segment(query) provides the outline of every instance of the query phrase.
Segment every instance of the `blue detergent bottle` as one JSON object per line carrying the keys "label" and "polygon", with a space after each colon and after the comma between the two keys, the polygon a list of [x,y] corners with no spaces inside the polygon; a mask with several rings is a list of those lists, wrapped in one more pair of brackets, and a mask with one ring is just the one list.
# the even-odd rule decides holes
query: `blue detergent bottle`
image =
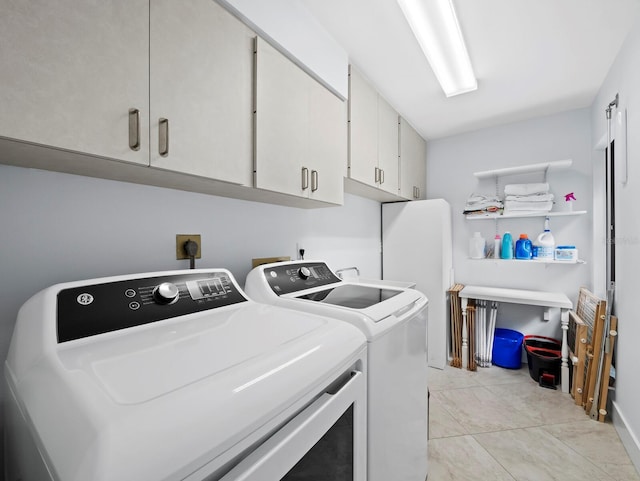
{"label": "blue detergent bottle", "polygon": [[508,231],[504,233],[502,240],[501,257],[503,259],[513,259],[513,240],[511,235]]}
{"label": "blue detergent bottle", "polygon": [[527,260],[532,259],[533,255],[533,246],[531,241],[526,234],[520,234],[519,240],[516,242],[515,253],[515,259]]}

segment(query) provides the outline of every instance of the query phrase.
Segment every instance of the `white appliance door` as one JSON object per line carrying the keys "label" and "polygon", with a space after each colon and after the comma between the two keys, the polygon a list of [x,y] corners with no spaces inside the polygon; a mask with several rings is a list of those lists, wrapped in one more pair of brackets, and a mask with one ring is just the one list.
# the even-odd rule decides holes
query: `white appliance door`
{"label": "white appliance door", "polygon": [[443,369],[447,361],[449,346],[449,332],[447,291],[453,282],[451,209],[449,204],[442,199],[382,204],[383,248],[383,279],[393,281],[416,282],[416,289],[424,293],[429,301],[428,340],[428,362],[431,367]]}
{"label": "white appliance door", "polygon": [[[346,479],[356,481],[366,481],[366,399],[365,377],[361,371],[353,371],[350,379],[337,390],[328,390],[314,402],[296,416],[225,475],[219,481],[254,481],[281,480],[285,481],[303,479],[315,480],[334,479]],[[352,428],[348,429],[352,436],[352,453],[345,453],[352,458],[350,472],[328,473],[329,465],[339,464],[339,449],[344,440],[338,441],[339,445],[323,447],[321,440],[340,419],[352,410]],[[317,446],[325,451],[321,456],[311,451]],[[314,458],[303,463],[305,457]]]}

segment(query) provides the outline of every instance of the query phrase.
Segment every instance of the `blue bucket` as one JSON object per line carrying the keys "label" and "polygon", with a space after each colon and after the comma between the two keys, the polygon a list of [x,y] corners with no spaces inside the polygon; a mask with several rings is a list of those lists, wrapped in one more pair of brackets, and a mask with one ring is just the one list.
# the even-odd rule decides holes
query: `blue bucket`
{"label": "blue bucket", "polygon": [[522,333],[510,329],[496,328],[495,330],[494,341],[492,349],[492,363],[503,368],[518,369],[521,367],[521,356],[523,339],[524,337]]}

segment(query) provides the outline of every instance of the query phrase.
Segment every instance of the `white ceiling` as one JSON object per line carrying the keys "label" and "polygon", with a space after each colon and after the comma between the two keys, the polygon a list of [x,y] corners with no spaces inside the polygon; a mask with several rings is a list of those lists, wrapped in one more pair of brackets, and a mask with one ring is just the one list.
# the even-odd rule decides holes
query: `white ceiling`
{"label": "white ceiling", "polygon": [[590,106],[627,34],[640,13],[640,0],[453,0],[478,82],[478,91],[449,98],[445,97],[395,0],[302,0],[309,10],[347,52],[351,63],[357,67],[389,102],[428,140],[501,124]]}

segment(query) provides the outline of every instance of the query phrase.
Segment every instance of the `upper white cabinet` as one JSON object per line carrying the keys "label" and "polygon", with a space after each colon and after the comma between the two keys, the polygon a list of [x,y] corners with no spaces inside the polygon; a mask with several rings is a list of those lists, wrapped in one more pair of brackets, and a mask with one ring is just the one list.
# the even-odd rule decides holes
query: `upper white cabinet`
{"label": "upper white cabinet", "polygon": [[150,36],[150,82],[151,166],[249,186],[252,182],[253,158],[252,140],[253,120],[252,84],[255,34],[218,4],[210,0],[191,0],[184,2],[169,0],[155,0],[149,4],[151,9]]}
{"label": "upper white cabinet", "polygon": [[342,205],[344,201],[344,178],[346,174],[347,150],[347,104],[327,89],[315,81],[311,80],[309,95],[309,145],[307,153],[307,158],[311,171],[310,175],[311,189],[308,198]]}
{"label": "upper white cabinet", "polygon": [[376,90],[365,81],[355,68],[351,67],[349,79],[350,92],[349,97],[349,159],[348,170],[349,178],[377,187],[378,183],[378,94]]}
{"label": "upper white cabinet", "polygon": [[399,115],[385,99],[378,95],[378,182],[379,188],[392,194],[398,194],[399,182]]}
{"label": "upper white cabinet", "polygon": [[107,158],[127,161],[247,186],[252,183],[252,82],[254,33],[218,4],[209,0],[192,0],[178,3],[167,0],[148,1],[75,2],[64,0],[6,3],[0,21],[3,33],[0,51],[3,113],[0,117],[0,136],[8,138]]}
{"label": "upper white cabinet", "polygon": [[145,0],[79,2],[70,0],[2,1],[0,20],[0,106],[0,137],[147,165],[149,161],[148,134],[149,64],[149,2]]}
{"label": "upper white cabinet", "polygon": [[298,207],[314,207],[343,203],[343,182],[347,161],[346,103],[261,39],[258,43],[254,32],[218,3],[210,0],[191,0],[176,2],[169,0],[115,0],[107,2],[79,2],[68,0],[34,0],[27,2],[4,0],[0,23],[0,163],[40,168]]}
{"label": "upper white cabinet", "polygon": [[255,151],[255,186],[258,188],[335,204],[343,204],[343,179],[347,148],[345,103],[322,86],[263,40],[258,38],[256,42]]}
{"label": "upper white cabinet", "polygon": [[[348,175],[349,179],[380,190],[394,196],[398,196],[399,165],[398,160],[398,114],[363,77],[356,69],[351,65],[349,83],[349,148]],[[379,200],[390,200],[384,193]],[[375,191],[370,191],[371,196],[377,198]]]}
{"label": "upper white cabinet", "polygon": [[426,142],[404,118],[400,118],[400,194],[403,198],[413,200],[426,199]]}

